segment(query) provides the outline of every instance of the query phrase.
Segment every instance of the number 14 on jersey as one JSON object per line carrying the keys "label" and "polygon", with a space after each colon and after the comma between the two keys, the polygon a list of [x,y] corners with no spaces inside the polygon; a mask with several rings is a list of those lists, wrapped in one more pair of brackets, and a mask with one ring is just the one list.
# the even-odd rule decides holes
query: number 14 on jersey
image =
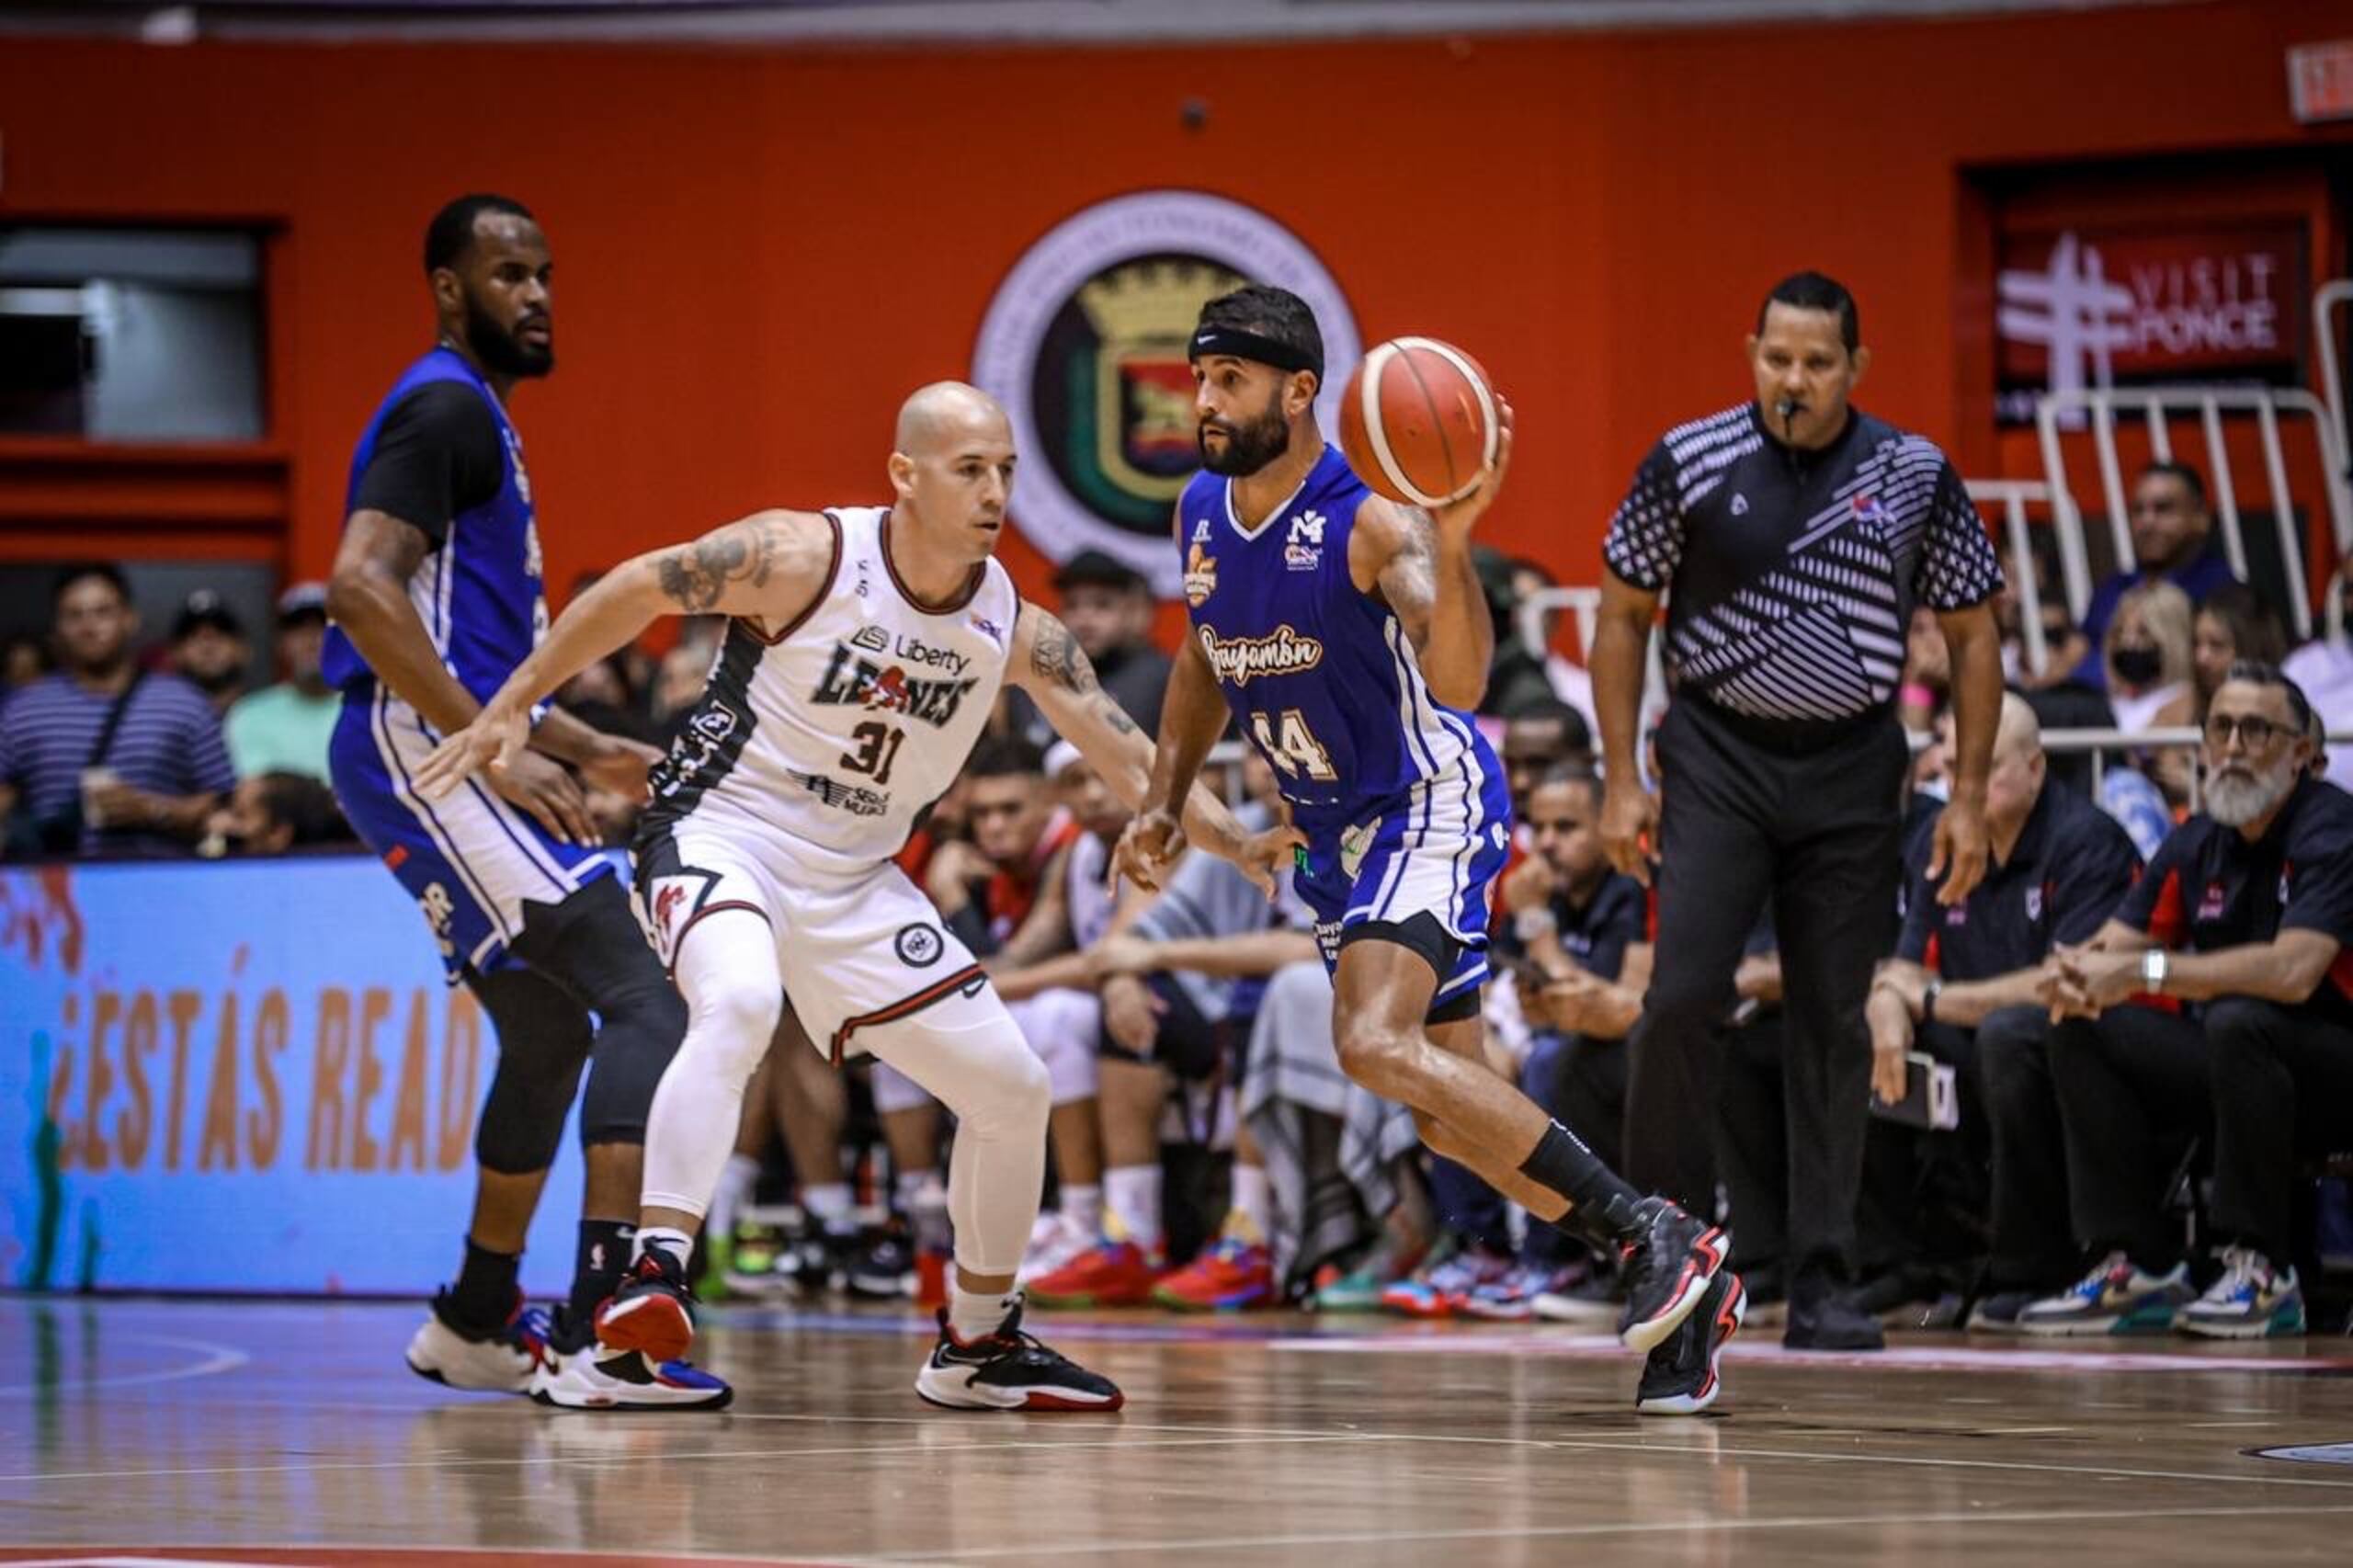
{"label": "number 14 on jersey", "polygon": [[1301,709],[1285,709],[1277,722],[1262,710],[1251,714],[1252,727],[1261,749],[1275,767],[1286,774],[1329,782],[1337,778],[1325,748],[1314,736]]}

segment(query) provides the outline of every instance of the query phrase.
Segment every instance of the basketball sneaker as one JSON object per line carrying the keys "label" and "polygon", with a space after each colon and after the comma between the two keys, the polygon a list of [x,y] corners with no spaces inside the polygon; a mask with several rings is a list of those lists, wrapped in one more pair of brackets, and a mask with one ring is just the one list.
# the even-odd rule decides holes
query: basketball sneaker
{"label": "basketball sneaker", "polygon": [[2208,1337],[2242,1338],[2302,1335],[2307,1331],[2304,1303],[2295,1268],[2277,1269],[2263,1254],[2241,1246],[2223,1249],[2224,1273],[2203,1294],[2181,1311],[2177,1325],[2186,1333]]}
{"label": "basketball sneaker", "polygon": [[1637,1236],[1621,1246],[1621,1276],[1627,1301],[1620,1321],[1619,1338],[1628,1347],[1647,1353],[1667,1339],[1695,1306],[1726,1259],[1726,1242],[1722,1229],[1695,1217],[1662,1197],[1651,1197],[1637,1204]]}
{"label": "basketball sneaker", "polygon": [[1443,1242],[1414,1273],[1385,1287],[1380,1296],[1381,1308],[1406,1317],[1444,1320],[1463,1310],[1472,1292],[1482,1286],[1500,1282],[1513,1268],[1512,1261],[1479,1247],[1449,1248]]}
{"label": "basketball sneaker", "polygon": [[1039,1278],[1059,1271],[1097,1243],[1097,1238],[1091,1229],[1080,1227],[1057,1210],[1040,1212],[1016,1276],[1017,1285],[1026,1286]]}
{"label": "basketball sneaker", "polygon": [[915,1254],[906,1237],[894,1231],[885,1231],[850,1263],[847,1275],[847,1289],[853,1297],[872,1300],[912,1300],[916,1288]]}
{"label": "basketball sneaker", "polygon": [[529,1393],[540,1403],[561,1408],[626,1410],[720,1410],[732,1403],[733,1389],[722,1380],[683,1360],[661,1361],[636,1351],[614,1352],[590,1340],[576,1351],[560,1356],[536,1375]]}
{"label": "basketball sneaker", "polygon": [[1104,1239],[1074,1257],[1066,1266],[1037,1279],[1026,1288],[1029,1297],[1043,1304],[1068,1307],[1098,1307],[1141,1305],[1150,1301],[1154,1288],[1167,1269],[1156,1248],[1148,1253],[1132,1241]]}
{"label": "basketball sneaker", "polygon": [[1722,1269],[1711,1278],[1699,1303],[1666,1339],[1648,1355],[1638,1391],[1636,1409],[1645,1415],[1694,1415],[1712,1405],[1721,1392],[1719,1363],[1723,1348],[1738,1331],[1745,1312],[1746,1295],[1739,1277],[1730,1269]]}
{"label": "basketball sneaker", "polygon": [[1491,1321],[1519,1322],[1535,1318],[1537,1298],[1559,1286],[1564,1290],[1581,1277],[1569,1268],[1557,1269],[1543,1264],[1520,1264],[1508,1270],[1502,1278],[1474,1285],[1459,1308],[1467,1315]]}
{"label": "basketball sneaker", "polygon": [[1572,1268],[1565,1278],[1550,1284],[1530,1302],[1535,1316],[1542,1320],[1590,1327],[1614,1326],[1623,1312],[1624,1298],[1616,1275],[1592,1271],[1579,1274]]}
{"label": "basketball sneaker", "polygon": [[730,1292],[756,1297],[776,1295],[790,1289],[790,1279],[780,1271],[787,1246],[783,1233],[776,1226],[746,1221],[736,1225],[724,1243],[712,1248],[711,1272]]}
{"label": "basketball sneaker", "polygon": [[608,1350],[642,1352],[658,1363],[684,1357],[695,1337],[694,1300],[678,1265],[665,1247],[649,1247],[634,1263],[617,1291],[596,1309],[593,1325],[595,1338]]}
{"label": "basketball sneaker", "polygon": [[1962,1326],[1970,1333],[2016,1335],[2022,1332],[2021,1320],[2025,1310],[2038,1299],[2031,1290],[2003,1289],[1980,1297],[1972,1305]]}
{"label": "basketball sneaker", "polygon": [[1121,1408],[1124,1395],[1110,1381],[1078,1366],[1020,1329],[1024,1307],[1017,1305],[993,1334],[969,1342],[957,1336],[943,1308],[937,1312],[940,1336],[916,1379],[915,1391],[926,1403],[949,1409],[991,1411],[1111,1412]]}
{"label": "basketball sneaker", "polygon": [[1226,1236],[1202,1251],[1191,1264],[1161,1278],[1152,1292],[1154,1301],[1175,1310],[1198,1312],[1244,1309],[1273,1303],[1276,1289],[1270,1254],[1265,1245],[1236,1236]]}
{"label": "basketball sneaker", "polygon": [[2017,1316],[2018,1330],[2033,1335],[2071,1335],[2165,1332],[2174,1326],[2178,1312],[2197,1297],[2184,1263],[2163,1277],[2143,1272],[2122,1251],[2110,1252],[2069,1290],[2028,1304]]}
{"label": "basketball sneaker", "polygon": [[516,1311],[502,1326],[486,1334],[454,1323],[450,1316],[447,1288],[438,1291],[425,1324],[416,1330],[404,1352],[408,1367],[420,1376],[452,1388],[474,1391],[527,1393],[537,1372],[552,1358],[549,1347],[551,1323],[543,1309],[524,1307],[518,1296]]}

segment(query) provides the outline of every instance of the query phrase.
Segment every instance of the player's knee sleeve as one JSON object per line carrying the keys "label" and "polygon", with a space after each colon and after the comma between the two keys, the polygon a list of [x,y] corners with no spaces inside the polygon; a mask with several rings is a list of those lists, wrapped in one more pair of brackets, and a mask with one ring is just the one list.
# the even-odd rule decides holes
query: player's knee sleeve
{"label": "player's knee sleeve", "polygon": [[895,1070],[945,1106],[958,1119],[960,1132],[975,1128],[993,1134],[1033,1125],[1041,1138],[1053,1101],[1048,1072],[1002,1004],[989,992],[968,997],[954,996],[917,1014],[861,1033],[888,1069]]}
{"label": "player's knee sleeve", "polygon": [[580,1131],[583,1142],[642,1142],[652,1097],[686,1030],[687,1006],[647,944],[617,877],[597,878],[553,906],[528,905],[517,953],[561,983],[593,1012],[597,1021],[592,1063],[582,1105]]}
{"label": "player's knee sleeve", "polygon": [[1101,1029],[1101,1002],[1095,994],[1071,989],[1046,990],[1019,1003],[1007,1004],[1007,1009],[1031,1049],[1047,1069],[1051,1106],[1058,1106],[1095,1097],[1098,1085],[1096,1040]]}
{"label": "player's knee sleeve", "polygon": [[475,1156],[483,1168],[503,1175],[524,1175],[544,1170],[551,1164],[594,1039],[586,1014],[563,989],[526,969],[517,968],[470,977],[469,983],[494,1023],[498,1047],[497,1062],[477,1125]]}

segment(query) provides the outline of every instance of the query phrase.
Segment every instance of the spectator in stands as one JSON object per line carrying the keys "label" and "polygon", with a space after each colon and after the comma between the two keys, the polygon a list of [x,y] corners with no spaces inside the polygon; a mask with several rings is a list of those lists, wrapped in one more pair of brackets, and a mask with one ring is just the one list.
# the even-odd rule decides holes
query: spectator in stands
{"label": "spectator in stands", "polygon": [[1529,820],[1527,813],[1533,790],[1540,779],[1557,768],[1570,766],[1590,772],[1593,762],[1593,738],[1583,714],[1574,706],[1556,698],[1538,694],[1506,714],[1499,751],[1517,824],[1525,829]]}
{"label": "spectator in stands", "polygon": [[[2039,613],[2045,650],[2045,663],[2039,673],[2030,666],[2021,639],[2015,644],[2006,643],[2006,666],[2012,667],[2012,685],[2029,692],[2054,688],[2075,681],[2076,672],[2093,650],[2089,641],[2069,613],[2063,599],[2049,598],[2040,603]],[[2109,721],[2105,714],[2099,722],[2104,726]]]}
{"label": "spectator in stands", "polygon": [[4,706],[10,696],[51,672],[52,664],[48,645],[42,638],[31,633],[18,633],[0,642],[0,706]]}
{"label": "spectator in stands", "polygon": [[356,842],[329,786],[320,775],[280,769],[243,776],[224,805],[209,814],[199,855],[275,856],[295,848]]}
{"label": "spectator in stands", "polygon": [[251,653],[241,621],[219,592],[201,587],[188,595],[174,623],[167,662],[170,669],[201,689],[216,712],[223,715],[243,692]]}
{"label": "spectator in stands", "polygon": [[[1613,1134],[1622,1125],[1626,1075],[1624,1037],[1639,1012],[1639,990],[1626,974],[1629,953],[1646,939],[1647,897],[1638,881],[1611,869],[1597,832],[1603,790],[1587,756],[1582,763],[1554,763],[1527,792],[1522,812],[1536,851],[1510,869],[1501,883],[1501,903],[1509,922],[1499,919],[1495,951],[1514,983],[1509,987],[1525,1028],[1513,1031],[1491,1028],[1490,1040],[1523,1042],[1517,1071],[1521,1090],[1568,1125],[1592,1128],[1597,1156],[1607,1162],[1619,1153]],[[1471,1311],[1488,1317],[1573,1316],[1558,1307],[1591,1271],[1590,1260],[1554,1226],[1530,1219],[1518,1269],[1473,1292]],[[1599,999],[1604,986],[1624,994],[1613,1008]]]}
{"label": "spectator in stands", "polygon": [[[1053,576],[1060,617],[1092,663],[1101,686],[1147,734],[1155,733],[1172,661],[1151,641],[1156,606],[1146,580],[1140,573],[1106,552],[1086,549],[1062,564]],[[1007,691],[1004,711],[1013,730],[1042,750],[1056,738],[1024,692]]]}
{"label": "spectator in stands", "polygon": [[185,853],[203,834],[208,816],[236,782],[215,714],[200,691],[176,675],[143,673],[131,656],[138,620],[119,570],[103,563],[70,567],[58,578],[53,596],[54,640],[63,668],[22,689],[0,712],[0,817],[10,818],[10,853],[94,854]]}
{"label": "spectator in stands", "polygon": [[[2353,551],[2348,551],[2340,564],[2334,595],[2340,623],[2290,654],[2282,670],[2304,690],[2325,732],[2353,732],[2353,634],[2349,634],[2344,619],[2353,616]],[[2341,787],[2353,789],[2353,743],[2325,749],[2326,777]]]}
{"label": "spectator in stands", "polygon": [[[2136,556],[2133,569],[2118,571],[2097,585],[2084,619],[2084,631],[2093,649],[2104,651],[2108,627],[2126,593],[2160,578],[2180,588],[2194,606],[2234,576],[2225,558],[2208,551],[2211,523],[2205,483],[2198,470],[2186,463],[2165,459],[2146,464],[2136,476],[2130,503],[2130,527]],[[2097,685],[2109,675],[2102,662],[2087,655],[2078,671],[2080,677]]]}
{"label": "spectator in stands", "polygon": [[[1153,1233],[1111,1241],[1093,1258],[1074,1259],[1065,1278],[1032,1287],[1049,1293],[1126,1268],[1156,1275],[1148,1285],[1149,1299],[1179,1310],[1239,1309],[1275,1301],[1277,1220],[1265,1158],[1246,1126],[1235,1130],[1230,1200],[1210,1244],[1186,1266],[1170,1273],[1136,1269],[1159,1238],[1160,1127],[1172,1088],[1236,1082],[1243,1076],[1242,1051],[1268,976],[1288,965],[1318,962],[1309,911],[1292,895],[1286,871],[1271,902],[1227,862],[1196,853],[1181,862],[1160,893],[1088,954],[1103,997],[1103,1133],[1112,1210],[1123,1221],[1131,1209],[1142,1211]],[[1251,798],[1236,815],[1254,829],[1274,820],[1272,771],[1254,753],[1244,765]],[[1134,1182],[1148,1189],[1123,1200],[1117,1182]]]}
{"label": "spectator in stands", "polygon": [[[2190,692],[2193,659],[2192,614],[2188,597],[2168,582],[2149,582],[2125,592],[2107,629],[2103,645],[2106,688],[2118,730],[2131,735],[2150,729],[2166,708]],[[2127,828],[2143,857],[2151,855],[2171,827],[2173,805],[2156,781],[2160,753],[2151,747],[2126,752],[2101,775],[2100,803]]]}
{"label": "spectator in stands", "polygon": [[[1540,644],[1535,651],[1540,655],[1544,671],[1554,695],[1576,709],[1585,720],[1589,733],[1598,726],[1593,701],[1591,676],[1585,667],[1559,652],[1555,639],[1562,611],[1556,607],[1542,611]],[[1510,561],[1512,598],[1515,608],[1535,593],[1559,586],[1556,577],[1544,564],[1526,557]]]}
{"label": "spectator in stands", "polygon": [[1963,1128],[1973,1139],[1987,1134],[1992,1170],[1990,1256],[1972,1326],[2007,1332],[2029,1301],[2062,1289],[2081,1266],[2064,1218],[2065,1165],[2048,1049],[2050,1020],[2037,995],[2045,962],[2056,946],[2080,944],[2096,934],[2134,879],[2140,858],[2120,826],[2084,797],[2048,785],[2039,722],[2022,697],[2006,694],[1986,792],[1991,856],[1986,877],[1958,908],[1937,904],[1927,874],[1928,838],[1915,833],[1907,851],[1905,915],[1896,954],[1876,976],[1867,1009],[1873,1049],[1872,1091],[1879,1102],[1892,1106],[1906,1096],[1907,1054],[1918,1050],[1961,1070]]}
{"label": "spectator in stands", "polygon": [[[2278,618],[2245,583],[2230,582],[2214,590],[2198,608],[2193,622],[2192,677],[2188,689],[2174,698],[2154,718],[2154,728],[2201,727],[2213,694],[2232,665],[2244,660],[2278,665],[2286,656],[2286,634]],[[2156,779],[2171,801],[2185,802],[2189,799],[2197,753],[2188,748],[2170,748],[2156,756]]]}
{"label": "spectator in stands", "polygon": [[[2027,1308],[2022,1325],[2063,1331],[2068,1325],[2170,1326],[2220,1338],[2302,1333],[2305,1316],[2289,1220],[2295,1163],[2353,1131],[2353,996],[2336,967],[2353,934],[2353,797],[2309,776],[2309,703],[2275,665],[2235,665],[2215,695],[2205,727],[2206,810],[2177,829],[2091,943],[2053,954],[2041,994],[2057,1017],[2049,1050],[2068,1149],[2068,1172],[2076,1236],[2103,1258],[2074,1290]],[[2222,1276],[2198,1295],[2159,1207],[2185,1142],[2211,1119],[2214,1130],[2213,1229],[2224,1242]]]}
{"label": "spectator in stands", "polygon": [[1950,660],[1935,611],[1924,605],[1915,607],[1907,629],[1905,653],[1896,708],[1897,716],[1907,731],[1924,735],[1934,729],[1937,716],[1949,706]]}
{"label": "spectator in stands", "polygon": [[649,716],[657,733],[665,741],[673,737],[699,701],[710,672],[713,651],[709,645],[683,638],[659,662],[649,696]]}
{"label": "spectator in stands", "polygon": [[277,771],[296,773],[324,780],[327,778],[327,750],[340,707],[340,697],[323,679],[320,662],[327,621],[324,584],[311,582],[293,585],[278,602],[276,652],[282,676],[278,682],[238,699],[229,710],[222,727],[231,757],[241,778]]}

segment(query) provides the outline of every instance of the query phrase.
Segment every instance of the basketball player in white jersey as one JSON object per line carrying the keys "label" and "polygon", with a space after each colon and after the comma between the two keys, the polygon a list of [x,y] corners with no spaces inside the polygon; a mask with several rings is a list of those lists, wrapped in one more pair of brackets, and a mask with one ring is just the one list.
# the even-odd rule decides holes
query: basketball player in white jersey
{"label": "basketball player in white jersey", "polygon": [[[670,612],[732,616],[702,701],[660,766],[635,848],[638,893],[649,932],[689,1006],[688,1034],[657,1091],[648,1126],[638,1259],[630,1278],[598,1314],[601,1341],[679,1357],[694,1332],[683,1266],[737,1128],[741,1099],[788,995],[821,1051],[867,1050],[926,1088],[958,1116],[949,1189],[957,1264],[937,1344],[915,1385],[927,1402],[967,1410],[1116,1410],[1120,1391],[1024,1335],[1015,1278],[1040,1202],[1050,1095],[1048,1076],[972,957],[891,858],[963,764],[1005,680],[1022,688],[1131,804],[1142,798],[1153,744],[1098,687],[1087,659],[1055,616],[1020,598],[994,554],[1016,463],[1008,422],[992,398],[962,383],[936,383],[914,393],[901,410],[890,468],[892,507],[761,512],[679,547],[646,552],[608,574],[570,607],[477,718],[427,759],[417,782],[429,794],[520,755],[538,703],[568,677]],[[1285,828],[1247,835],[1210,792],[1193,791],[1184,824],[1194,841],[1233,861],[1268,890],[1297,839]]]}

